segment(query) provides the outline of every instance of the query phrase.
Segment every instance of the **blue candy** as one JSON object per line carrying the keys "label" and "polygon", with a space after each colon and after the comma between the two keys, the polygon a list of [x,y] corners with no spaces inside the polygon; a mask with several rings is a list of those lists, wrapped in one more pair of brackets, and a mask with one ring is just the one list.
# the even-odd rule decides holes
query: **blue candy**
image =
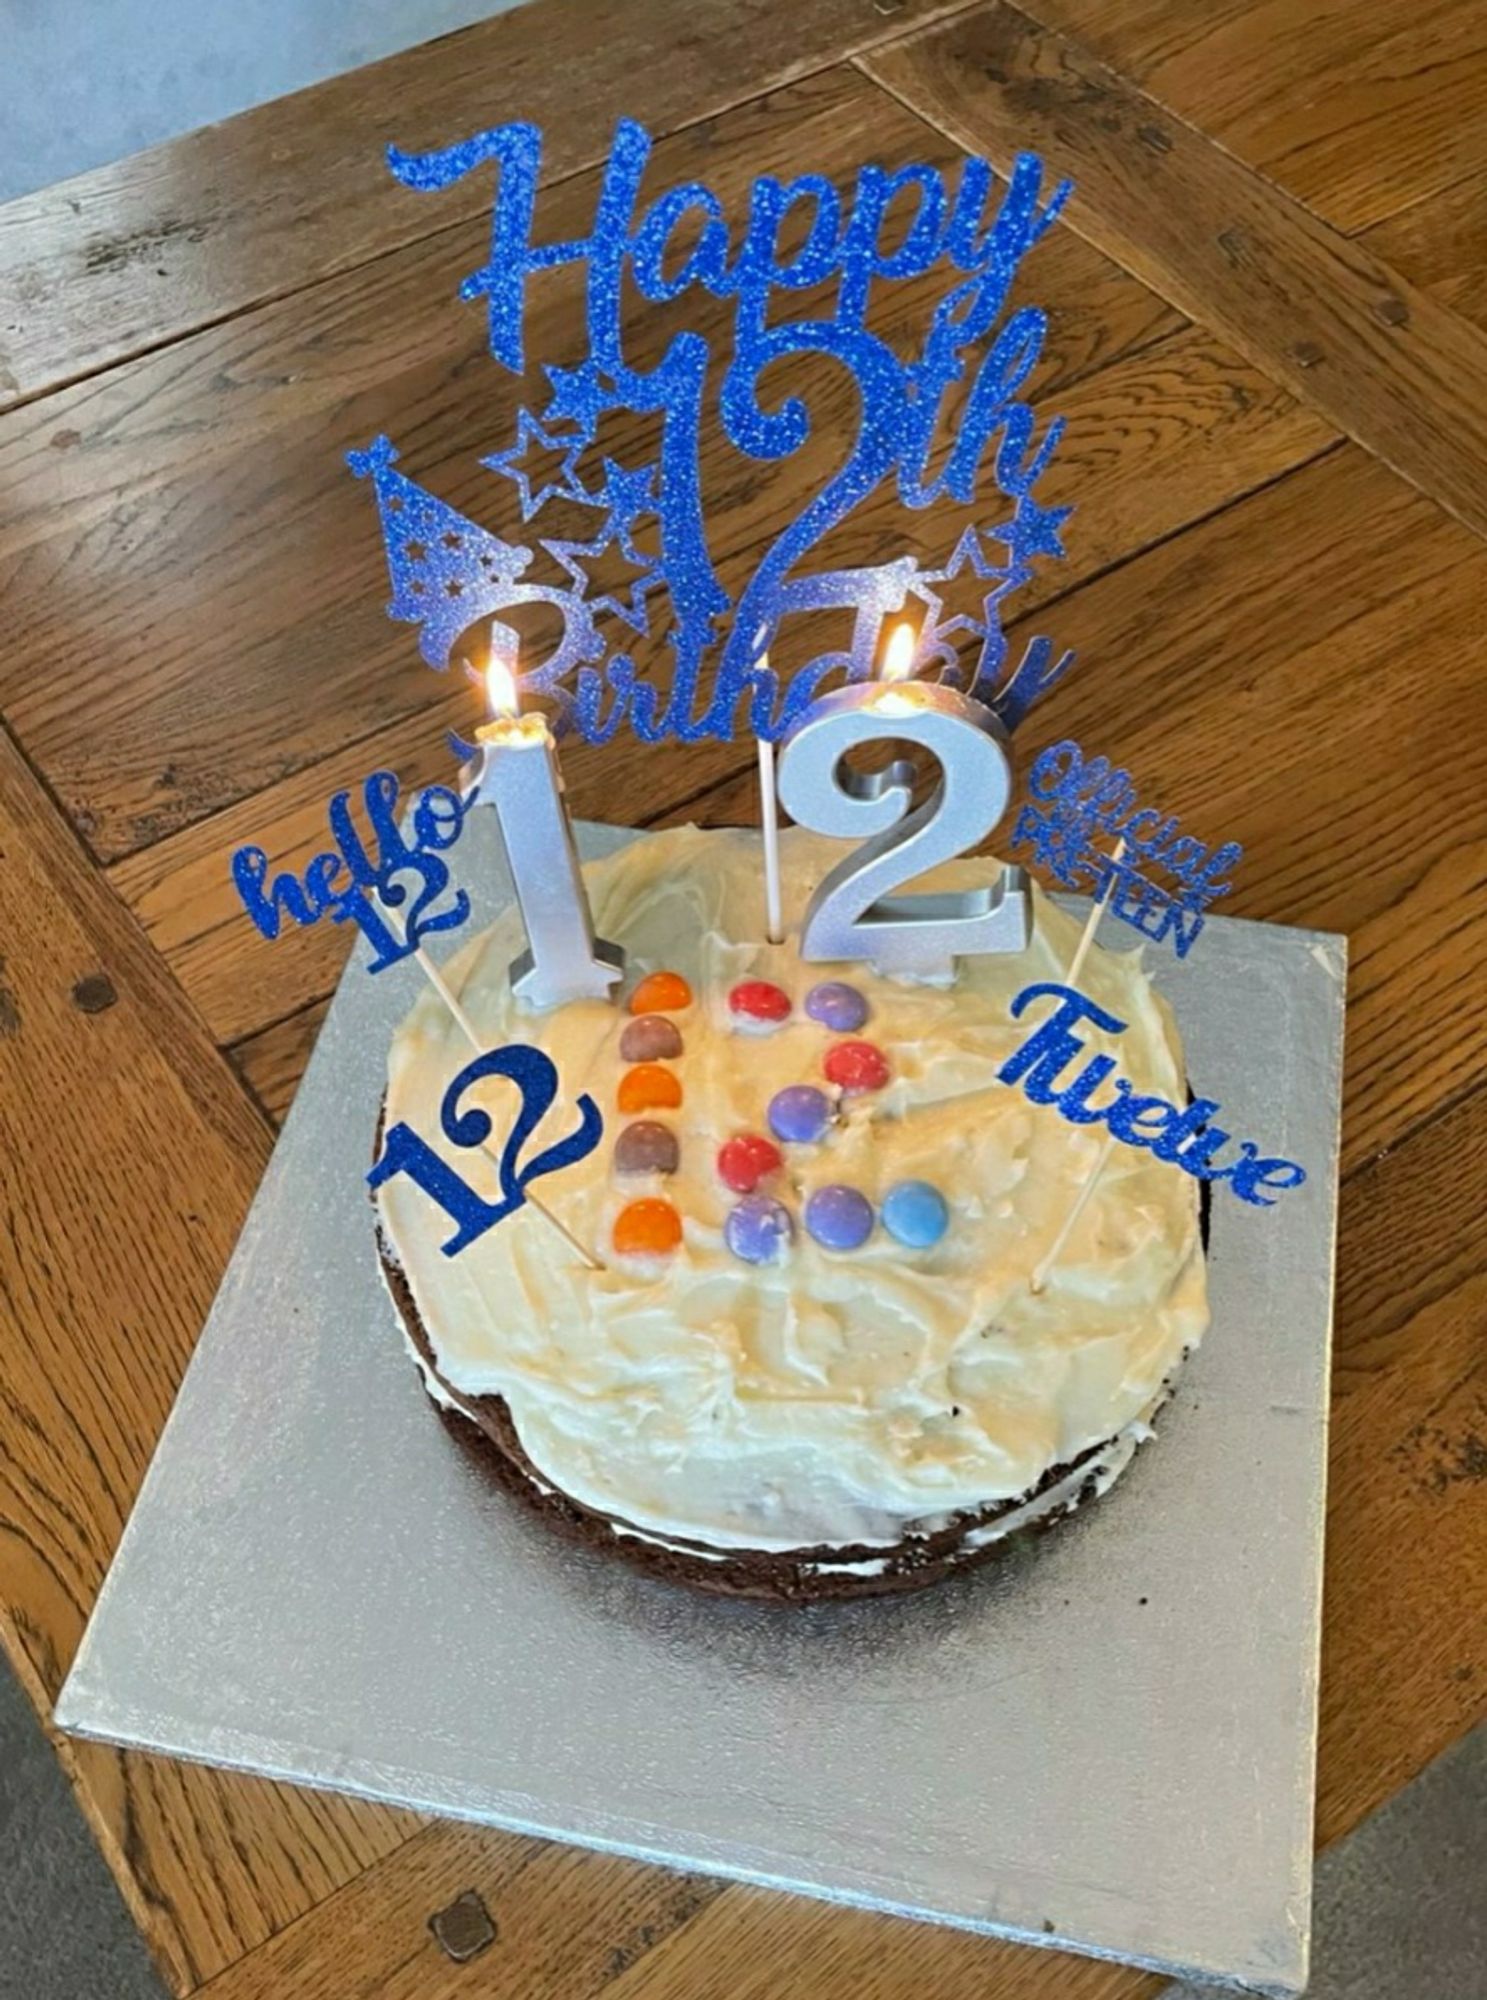
{"label": "blue candy", "polygon": [[781,1090],[770,1100],[767,1115],[771,1131],[782,1141],[794,1143],[814,1143],[825,1134],[831,1119],[831,1105],[825,1093],[811,1085],[794,1085]]}
{"label": "blue candy", "polygon": [[888,1191],[882,1202],[882,1220],[890,1235],[903,1246],[917,1249],[930,1247],[939,1241],[949,1225],[949,1209],[944,1197],[932,1184],[919,1180],[908,1180],[897,1184]]}
{"label": "blue candy", "polygon": [[833,1032],[852,1033],[863,1026],[869,1015],[868,1003],[859,989],[845,982],[829,981],[812,986],[804,1002],[806,1014]]}
{"label": "blue candy", "polygon": [[730,1251],[742,1261],[757,1266],[783,1261],[793,1240],[794,1226],[789,1210],[778,1200],[762,1194],[745,1196],[730,1213],[724,1225],[725,1240]]}
{"label": "blue candy", "polygon": [[874,1226],[874,1213],[871,1205],[859,1191],[845,1185],[831,1184],[817,1189],[808,1199],[805,1209],[805,1226],[812,1237],[825,1248],[846,1251],[858,1248],[867,1240]]}

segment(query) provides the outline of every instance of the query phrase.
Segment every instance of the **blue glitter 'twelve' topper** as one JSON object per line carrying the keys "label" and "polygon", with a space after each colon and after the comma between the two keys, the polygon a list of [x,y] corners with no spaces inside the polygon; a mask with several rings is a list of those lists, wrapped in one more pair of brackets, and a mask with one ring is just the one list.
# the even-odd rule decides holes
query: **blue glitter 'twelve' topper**
{"label": "blue glitter 'twelve' topper", "polygon": [[[1066,739],[1041,752],[1028,775],[1028,789],[1033,802],[1020,810],[1008,850],[1044,867],[1064,886],[1107,897],[1110,913],[1157,942],[1170,938],[1177,958],[1185,958],[1204,927],[1203,910],[1233,886],[1220,878],[1242,859],[1242,845],[1230,842],[1211,850],[1204,842],[1180,832],[1180,820],[1153,807],[1137,808],[1137,794],[1129,773],[1102,756],[1087,761],[1076,742]],[[1119,859],[1093,845],[1097,837],[1124,844]],[[1163,888],[1143,870],[1158,868],[1175,880],[1175,889]]]}
{"label": "blue glitter 'twelve' topper", "polygon": [[[1070,184],[1043,193],[1043,163],[1022,154],[1002,189],[986,160],[966,159],[953,192],[939,168],[863,166],[848,197],[817,173],[754,181],[746,227],[732,234],[718,196],[701,181],[673,187],[638,209],[652,139],[640,125],[624,120],[615,132],[589,235],[569,241],[533,241],[542,141],[536,126],[512,122],[427,155],[389,150],[391,171],[410,189],[441,191],[484,165],[496,172],[490,260],[459,288],[487,302],[490,353],[508,370],[522,371],[528,279],[554,266],[579,265],[587,278],[587,354],[576,367],[546,367],[551,393],[541,411],[519,411],[515,439],[481,462],[510,487],[524,524],[554,498],[592,510],[592,536],[506,541],[440,501],[404,474],[386,437],[348,459],[376,488],[393,591],[390,616],[420,626],[423,658],[441,670],[471,624],[527,603],[551,607],[560,633],[543,659],[522,661],[521,690],[550,697],[593,743],[628,725],[642,740],[731,738],[742,708],[752,733],[778,740],[833,676],[864,680],[875,671],[884,619],[904,612],[919,630],[916,672],[967,687],[1012,726],[1072,662],[1036,637],[1009,673],[1001,606],[1043,556],[1060,556],[1066,508],[1043,505],[1033,493],[1064,428],[1056,417],[1039,434],[1021,390],[1042,352],[1047,315],[1030,305],[1002,317],[1016,268],[1060,213]],[[786,357],[823,356],[848,369],[858,392],[858,434],[832,476],[767,548],[735,601],[715,574],[700,494],[699,445],[711,353],[701,332],[677,331],[654,369],[635,369],[624,354],[620,295],[626,282],[657,305],[698,292],[733,301],[733,349],[717,395],[717,422],[736,450],[761,462],[786,460],[810,439],[813,413],[799,394],[768,408],[759,391],[764,370]],[[1000,496],[937,569],[911,556],[855,567],[811,570],[811,552],[883,484],[910,510],[943,498],[971,507],[991,484]],[[920,277],[941,264],[948,275],[916,356],[906,361],[866,326],[875,285]],[[782,677],[759,659],[791,615],[835,609],[848,614],[850,639]],[[621,466],[596,443],[602,417],[615,412],[659,418],[660,447],[648,463]],[[640,679],[626,639],[601,636],[598,614],[638,635],[665,632],[675,658],[668,691]],[[586,563],[615,550],[631,575],[618,591],[594,593]],[[832,284],[830,317],[788,318],[789,294]],[[962,578],[974,609],[947,617],[945,585]],[[888,212],[912,203],[907,231]],[[962,644],[977,657],[968,676],[958,660]],[[954,412],[950,437],[936,442],[943,415]]]}

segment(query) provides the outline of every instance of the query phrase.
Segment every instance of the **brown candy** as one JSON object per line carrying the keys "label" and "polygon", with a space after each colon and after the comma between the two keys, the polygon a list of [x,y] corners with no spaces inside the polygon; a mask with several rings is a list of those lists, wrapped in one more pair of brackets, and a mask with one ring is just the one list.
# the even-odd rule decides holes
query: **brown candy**
{"label": "brown candy", "polygon": [[621,1175],[657,1174],[668,1175],[676,1173],[679,1160],[678,1140],[672,1130],[660,1121],[638,1120],[624,1126],[614,1145],[615,1171]]}
{"label": "brown candy", "polygon": [[627,1062],[644,1062],[673,1059],[682,1055],[683,1039],[675,1022],[662,1016],[652,1014],[634,1018],[625,1025],[620,1042],[620,1057]]}

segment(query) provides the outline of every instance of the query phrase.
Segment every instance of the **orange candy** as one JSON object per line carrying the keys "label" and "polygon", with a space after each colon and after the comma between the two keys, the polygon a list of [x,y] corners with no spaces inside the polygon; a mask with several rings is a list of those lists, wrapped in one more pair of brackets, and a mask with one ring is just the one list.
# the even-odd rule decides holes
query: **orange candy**
{"label": "orange candy", "polygon": [[663,1198],[645,1197],[628,1203],[615,1218],[612,1234],[613,1250],[620,1255],[668,1255],[679,1246],[682,1236],[681,1218],[676,1208]]}
{"label": "orange candy", "polygon": [[657,1063],[642,1063],[632,1067],[621,1076],[617,1093],[617,1108],[621,1113],[629,1115],[655,1109],[674,1109],[682,1104],[682,1089],[675,1072]]}
{"label": "orange candy", "polygon": [[628,1007],[631,1014],[665,1013],[683,1010],[692,1004],[693,995],[689,983],[678,973],[658,970],[643,977],[629,998]]}

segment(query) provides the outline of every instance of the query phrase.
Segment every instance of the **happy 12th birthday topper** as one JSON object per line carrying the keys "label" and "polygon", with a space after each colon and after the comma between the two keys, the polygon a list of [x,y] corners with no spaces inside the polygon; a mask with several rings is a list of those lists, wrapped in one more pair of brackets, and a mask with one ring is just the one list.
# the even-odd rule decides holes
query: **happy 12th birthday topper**
{"label": "happy 12th birthday topper", "polygon": [[[832,182],[817,174],[754,181],[747,227],[735,243],[718,196],[701,181],[670,188],[636,215],[651,138],[628,119],[617,127],[588,237],[538,244],[532,234],[542,143],[538,127],[514,121],[430,154],[388,153],[393,174],[416,191],[443,190],[484,165],[497,171],[489,262],[460,285],[463,297],[487,299],[491,355],[514,373],[525,367],[524,315],[532,275],[571,262],[586,271],[588,353],[576,367],[546,367],[551,394],[541,411],[520,410],[514,440],[481,462],[515,487],[524,523],[555,497],[594,510],[593,536],[532,538],[572,581],[564,585],[534,579],[534,546],[503,540],[407,478],[385,436],[348,460],[376,489],[392,586],[391,617],[420,625],[423,659],[442,670],[470,625],[526,604],[555,611],[561,632],[545,659],[523,661],[521,692],[550,697],[590,742],[605,742],[624,725],[645,741],[731,737],[743,707],[751,733],[776,741],[802,716],[828,679],[872,677],[885,618],[905,612],[920,630],[914,671],[973,693],[1011,728],[1072,663],[1039,636],[1009,674],[1002,606],[1042,556],[1062,556],[1060,531],[1070,509],[1044,506],[1034,493],[1063,432],[1057,417],[1041,433],[1019,392],[1042,352],[1047,315],[1023,306],[998,327],[1019,262],[1050,228],[1070,190],[1063,182],[1043,198],[1043,163],[1020,155],[992,215],[996,175],[985,160],[967,159],[953,195],[936,167],[862,168],[848,207]],[[623,349],[620,294],[627,279],[651,303],[675,302],[694,290],[735,301],[732,355],[717,398],[717,419],[730,445],[756,461],[786,460],[811,437],[813,413],[797,394],[768,409],[760,394],[763,371],[788,356],[823,355],[848,370],[858,394],[858,431],[845,462],[769,546],[735,602],[719,583],[700,501],[700,441],[711,351],[701,332],[678,331],[653,370],[632,368]],[[904,507],[921,510],[942,497],[973,504],[988,472],[1004,502],[964,532],[941,568],[925,568],[911,555],[876,564],[811,571],[810,553],[872,493],[892,482]],[[876,284],[916,278],[942,263],[957,277],[935,306],[918,355],[906,362],[865,324]],[[759,658],[792,615],[835,609],[849,616],[850,638],[783,678]],[[648,463],[590,467],[602,418],[617,412],[660,418],[660,447]],[[601,634],[598,616],[638,636],[665,629],[674,657],[669,691],[639,679],[631,651]],[[835,280],[831,316],[770,321],[780,297]],[[589,564],[618,551],[631,580],[603,594],[591,582]],[[946,616],[946,586],[966,577],[980,602],[970,615]],[[915,204],[907,230],[892,250],[882,247],[890,210],[905,195]],[[786,223],[805,222],[805,241],[787,257],[779,247]],[[943,419],[956,411],[948,450],[935,445]],[[557,466],[541,477],[528,466],[542,456]],[[960,647],[976,650],[967,675]]]}
{"label": "happy 12th birthday topper", "polygon": [[[1137,808],[1137,792],[1128,771],[1113,768],[1107,756],[1086,759],[1076,742],[1066,739],[1041,752],[1028,774],[1028,790],[1034,802],[1021,808],[1007,851],[1026,853],[1033,863],[1046,867],[1062,885],[1105,899],[1108,912],[1159,943],[1170,937],[1178,959],[1186,957],[1202,931],[1206,906],[1229,892],[1233,883],[1220,879],[1242,859],[1243,847],[1233,841],[1214,848],[1180,830],[1180,819],[1151,807]],[[1094,846],[1097,835],[1123,843],[1118,857]],[[1174,880],[1175,888],[1164,888],[1143,870],[1157,867]]]}

